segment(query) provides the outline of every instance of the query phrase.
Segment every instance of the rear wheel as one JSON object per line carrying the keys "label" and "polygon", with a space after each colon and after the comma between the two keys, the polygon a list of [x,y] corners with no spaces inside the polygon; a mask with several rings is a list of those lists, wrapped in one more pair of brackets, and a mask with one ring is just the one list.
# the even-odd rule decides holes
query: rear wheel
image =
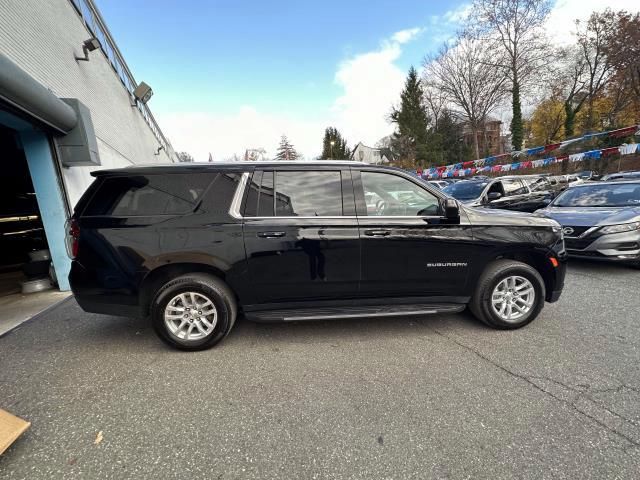
{"label": "rear wheel", "polygon": [[545,287],[544,282],[539,273],[531,266],[521,262],[506,259],[496,261],[489,265],[480,278],[475,293],[469,306],[473,314],[479,319],[491,327],[502,329],[514,329],[522,327],[534,320],[540,312],[544,304],[545,294]]}
{"label": "rear wheel", "polygon": [[230,331],[235,321],[237,313],[236,301],[229,287],[219,279],[206,274],[194,273],[180,276],[168,282],[160,288],[151,305],[151,318],[154,329],[163,341],[176,348],[184,350],[201,350],[209,348],[221,341]]}

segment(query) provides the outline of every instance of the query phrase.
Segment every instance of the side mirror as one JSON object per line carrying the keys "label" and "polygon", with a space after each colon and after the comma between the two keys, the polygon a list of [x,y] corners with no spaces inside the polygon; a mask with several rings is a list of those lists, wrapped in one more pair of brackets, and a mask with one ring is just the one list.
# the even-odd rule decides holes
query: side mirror
{"label": "side mirror", "polygon": [[487,198],[489,202],[497,200],[501,198],[502,198],[502,194],[499,192],[491,192],[487,194]]}
{"label": "side mirror", "polygon": [[456,200],[452,198],[446,198],[444,201],[444,217],[449,220],[455,220],[459,219],[460,215],[459,208],[458,204]]}

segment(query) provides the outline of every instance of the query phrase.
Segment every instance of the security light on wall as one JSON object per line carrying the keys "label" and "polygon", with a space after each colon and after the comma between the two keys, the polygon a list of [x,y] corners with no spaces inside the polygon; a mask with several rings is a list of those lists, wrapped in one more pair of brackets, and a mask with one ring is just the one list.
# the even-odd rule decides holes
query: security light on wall
{"label": "security light on wall", "polygon": [[84,57],[75,57],[76,61],[89,61],[89,53],[99,48],[100,48],[100,43],[98,39],[94,37],[84,41],[82,45],[82,50],[84,54]]}
{"label": "security light on wall", "polygon": [[[136,102],[140,101],[141,103],[146,104],[153,95],[153,91],[149,85],[144,82],[140,82],[133,92],[133,95]],[[132,106],[136,106],[135,102]]]}

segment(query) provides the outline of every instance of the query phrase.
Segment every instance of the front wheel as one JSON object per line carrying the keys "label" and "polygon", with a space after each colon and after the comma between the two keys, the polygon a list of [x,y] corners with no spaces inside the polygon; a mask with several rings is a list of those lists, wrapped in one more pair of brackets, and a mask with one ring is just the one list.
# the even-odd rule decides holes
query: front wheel
{"label": "front wheel", "polygon": [[518,261],[505,259],[496,261],[489,265],[480,278],[469,308],[476,317],[491,327],[502,329],[515,329],[525,326],[536,318],[544,305],[545,297],[545,287],[544,282],[539,273],[531,266]]}
{"label": "front wheel", "polygon": [[151,318],[154,329],[161,339],[175,348],[192,351],[210,348],[223,339],[230,331],[235,321],[237,310],[235,299],[228,286],[220,280],[212,276],[199,273],[193,273],[180,276],[168,282],[160,288],[151,304]]}

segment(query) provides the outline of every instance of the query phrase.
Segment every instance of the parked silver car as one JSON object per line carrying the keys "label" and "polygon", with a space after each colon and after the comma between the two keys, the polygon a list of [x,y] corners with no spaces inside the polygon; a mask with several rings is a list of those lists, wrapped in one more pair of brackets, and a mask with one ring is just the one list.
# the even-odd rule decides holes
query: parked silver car
{"label": "parked silver car", "polygon": [[570,255],[625,262],[640,267],[640,180],[630,181],[591,182],[572,185],[552,201],[548,207],[537,211],[536,215],[553,219],[562,224],[566,249]]}

